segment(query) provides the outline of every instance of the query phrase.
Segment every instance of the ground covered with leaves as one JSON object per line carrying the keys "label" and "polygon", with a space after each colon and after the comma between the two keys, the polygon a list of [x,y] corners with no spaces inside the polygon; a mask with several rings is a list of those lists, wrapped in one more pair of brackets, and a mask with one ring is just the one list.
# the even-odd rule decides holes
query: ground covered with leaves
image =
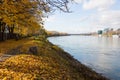
{"label": "ground covered with leaves", "polygon": [[[6,52],[5,54],[9,54],[12,55],[12,56],[8,58],[4,61],[2,62],[0,62],[0,79],[5,80],[108,80],[104,77],[103,77],[99,74],[98,74],[82,64],[76,60],[71,56],[58,47],[50,43],[49,42],[49,41],[41,37],[33,38],[32,36],[32,38],[20,40],[16,42],[14,41],[13,40],[10,44],[9,41],[5,42],[2,43],[6,44],[7,42],[7,46],[2,47],[0,43],[0,48],[3,50],[7,50],[4,52]],[[29,48],[34,46],[37,47],[37,53],[35,54],[29,52]],[[10,52],[13,47],[15,51],[12,53]],[[9,44],[13,46],[9,48],[8,46]],[[1,53],[1,56],[4,55],[4,54],[5,53]],[[19,46],[21,47],[17,48],[15,47]]]}

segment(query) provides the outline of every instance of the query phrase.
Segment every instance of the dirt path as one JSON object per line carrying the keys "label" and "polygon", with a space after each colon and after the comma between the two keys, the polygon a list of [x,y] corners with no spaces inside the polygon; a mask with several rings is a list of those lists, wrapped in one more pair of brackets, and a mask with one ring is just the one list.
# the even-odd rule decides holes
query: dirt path
{"label": "dirt path", "polygon": [[15,55],[15,53],[19,52],[20,45],[21,46],[25,44],[25,43],[29,42],[29,39],[24,39],[16,41],[14,40],[9,40],[2,42],[0,42],[0,62],[4,62],[6,59],[10,58],[10,57]]}
{"label": "dirt path", "polygon": [[17,47],[18,46],[23,44],[27,42],[29,40],[27,39],[24,39],[16,41],[14,40],[10,40],[2,42],[0,42],[0,55],[1,55],[7,52],[7,51]]}
{"label": "dirt path", "polygon": [[4,61],[14,55],[4,54],[0,56],[0,62],[4,62]]}

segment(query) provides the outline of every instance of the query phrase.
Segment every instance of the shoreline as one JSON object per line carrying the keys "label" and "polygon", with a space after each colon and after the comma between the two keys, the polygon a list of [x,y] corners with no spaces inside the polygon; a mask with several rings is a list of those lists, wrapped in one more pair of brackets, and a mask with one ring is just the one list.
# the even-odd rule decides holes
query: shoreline
{"label": "shoreline", "polygon": [[[42,37],[43,38],[39,37],[40,38],[33,38],[21,40],[16,42],[16,45],[18,46],[15,46],[9,50],[8,50],[6,54],[13,55],[5,59],[5,61],[1,62],[0,63],[0,79],[14,79],[20,80],[18,79],[27,80],[29,79],[34,80],[38,79],[43,80],[80,80],[109,80],[109,79],[105,77],[98,73],[97,73],[90,68],[86,66],[80,62],[76,59],[72,57],[69,53],[66,52],[61,48],[53,44],[46,39]],[[15,43],[15,41],[11,41],[11,42],[12,47]],[[8,45],[7,47],[5,47],[3,48],[7,49]],[[29,50],[32,49],[32,52]],[[7,42],[3,42],[3,44],[5,43]],[[9,44],[9,41],[8,42]]]}
{"label": "shoreline", "polygon": [[[58,54],[63,58],[69,61],[70,62],[70,66],[74,68],[76,68],[77,71],[81,73],[82,73],[82,74],[86,79],[84,80],[89,80],[87,79],[92,80],[111,80],[109,79],[108,78],[104,76],[99,73],[98,73],[91,68],[83,64],[72,56],[71,57],[70,53],[66,52],[61,48],[58,46],[56,47],[60,48],[60,52]],[[50,42],[53,46],[55,44],[53,44]]]}

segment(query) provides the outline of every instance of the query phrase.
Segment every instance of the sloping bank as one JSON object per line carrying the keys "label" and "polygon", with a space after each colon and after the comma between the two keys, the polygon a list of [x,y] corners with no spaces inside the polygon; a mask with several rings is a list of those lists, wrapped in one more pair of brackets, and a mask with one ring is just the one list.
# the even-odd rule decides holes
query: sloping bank
{"label": "sloping bank", "polygon": [[[70,55],[69,54],[65,52],[57,46],[56,46],[52,44],[47,40],[43,38],[39,37],[40,38],[35,38],[33,41],[33,38],[25,41],[23,41],[25,43],[22,43],[22,40],[20,42],[21,46],[19,46],[6,52],[6,54],[12,55],[12,57],[7,58],[4,62],[0,62],[0,79],[5,80],[108,80],[108,79],[102,76],[84,65],[79,62]],[[16,45],[18,45],[17,43]]]}

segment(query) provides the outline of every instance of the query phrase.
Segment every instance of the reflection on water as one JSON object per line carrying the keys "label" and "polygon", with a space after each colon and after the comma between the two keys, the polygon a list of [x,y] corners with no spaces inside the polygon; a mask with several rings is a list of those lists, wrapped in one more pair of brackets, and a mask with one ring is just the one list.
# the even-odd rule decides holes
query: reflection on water
{"label": "reflection on water", "polygon": [[64,49],[64,50],[68,52],[77,59],[84,64],[90,67],[99,73],[101,73],[106,76],[113,80],[120,80],[120,61],[119,63],[120,59],[120,38],[116,37],[101,37],[85,36],[65,36],[63,37],[50,37],[49,40],[53,43],[58,45]]}

